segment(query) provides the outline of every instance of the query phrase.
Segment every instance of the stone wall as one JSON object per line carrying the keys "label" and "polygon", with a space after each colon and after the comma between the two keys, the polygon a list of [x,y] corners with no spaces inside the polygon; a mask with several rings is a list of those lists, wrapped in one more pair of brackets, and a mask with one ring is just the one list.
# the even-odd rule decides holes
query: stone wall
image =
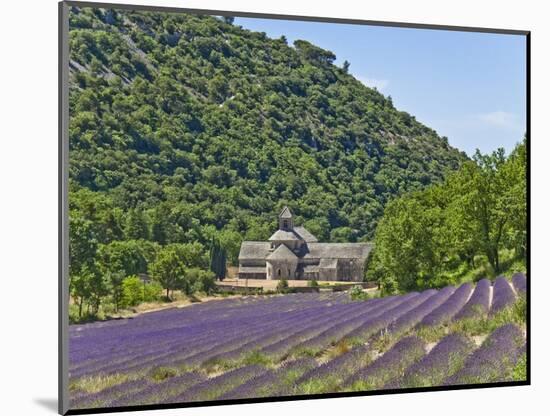
{"label": "stone wall", "polygon": [[292,280],[297,279],[296,274],[297,264],[297,260],[291,259],[293,260],[287,259],[284,260],[280,259],[275,259],[266,261],[267,267],[267,279],[283,279]]}

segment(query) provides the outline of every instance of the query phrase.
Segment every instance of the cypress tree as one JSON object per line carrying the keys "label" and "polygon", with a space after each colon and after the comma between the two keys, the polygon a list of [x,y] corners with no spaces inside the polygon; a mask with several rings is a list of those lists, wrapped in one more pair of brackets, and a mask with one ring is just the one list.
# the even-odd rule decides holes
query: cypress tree
{"label": "cypress tree", "polygon": [[224,248],[220,245],[219,241],[215,238],[212,239],[210,254],[210,269],[215,275],[217,279],[223,280],[226,276],[226,252]]}

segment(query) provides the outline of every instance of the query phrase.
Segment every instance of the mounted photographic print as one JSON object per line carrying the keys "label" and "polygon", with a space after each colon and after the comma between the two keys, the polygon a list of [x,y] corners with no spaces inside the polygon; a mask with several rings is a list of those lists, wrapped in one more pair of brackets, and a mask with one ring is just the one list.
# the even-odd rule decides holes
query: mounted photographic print
{"label": "mounted photographic print", "polygon": [[60,413],[71,414],[193,406],[529,384],[529,220],[528,216],[529,104],[529,32],[230,12],[62,1],[60,13]]}

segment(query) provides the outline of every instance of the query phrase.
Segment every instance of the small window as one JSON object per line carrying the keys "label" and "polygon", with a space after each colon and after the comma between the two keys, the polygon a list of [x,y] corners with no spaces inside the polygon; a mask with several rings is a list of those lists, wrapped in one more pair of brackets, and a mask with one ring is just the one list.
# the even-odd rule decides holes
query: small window
{"label": "small window", "polygon": [[277,273],[279,278],[281,275],[281,269],[280,270],[279,268]]}

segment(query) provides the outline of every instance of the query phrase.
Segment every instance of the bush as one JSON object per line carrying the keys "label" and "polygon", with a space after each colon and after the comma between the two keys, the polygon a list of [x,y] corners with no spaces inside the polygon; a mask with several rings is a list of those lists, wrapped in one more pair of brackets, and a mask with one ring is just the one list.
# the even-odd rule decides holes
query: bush
{"label": "bush", "polygon": [[143,302],[145,289],[144,284],[137,276],[131,276],[124,279],[122,285],[122,300],[121,305],[122,307],[135,306],[142,302]]}
{"label": "bush", "polygon": [[174,377],[177,373],[175,369],[167,367],[160,367],[153,369],[150,373],[151,378],[155,381],[158,382]]}
{"label": "bush", "polygon": [[363,290],[362,286],[356,285],[350,291],[350,295],[351,299],[355,301],[358,300],[368,300],[369,296],[367,292]]}
{"label": "bush", "polygon": [[308,286],[311,287],[319,287],[319,285],[317,281],[315,280],[311,280],[308,282]]}
{"label": "bush", "polygon": [[191,268],[186,271],[182,289],[187,295],[191,295],[196,292],[201,292],[205,293],[209,295],[215,292],[216,288],[215,280],[215,276],[213,272],[204,270],[197,268]]}
{"label": "bush", "polygon": [[277,285],[277,291],[280,293],[287,293],[289,289],[288,281],[285,279],[280,279]]}
{"label": "bush", "polygon": [[156,282],[144,283],[138,276],[131,276],[124,279],[122,285],[122,297],[121,306],[124,307],[135,306],[143,302],[152,302],[157,300],[160,298],[162,290],[162,286]]}
{"label": "bush", "polygon": [[157,282],[150,282],[145,285],[144,299],[144,302],[151,302],[158,301],[161,297],[163,289],[161,285]]}
{"label": "bush", "polygon": [[383,297],[396,294],[399,292],[398,288],[398,284],[396,280],[392,278],[389,277],[384,279],[380,282],[380,292],[382,297]]}

